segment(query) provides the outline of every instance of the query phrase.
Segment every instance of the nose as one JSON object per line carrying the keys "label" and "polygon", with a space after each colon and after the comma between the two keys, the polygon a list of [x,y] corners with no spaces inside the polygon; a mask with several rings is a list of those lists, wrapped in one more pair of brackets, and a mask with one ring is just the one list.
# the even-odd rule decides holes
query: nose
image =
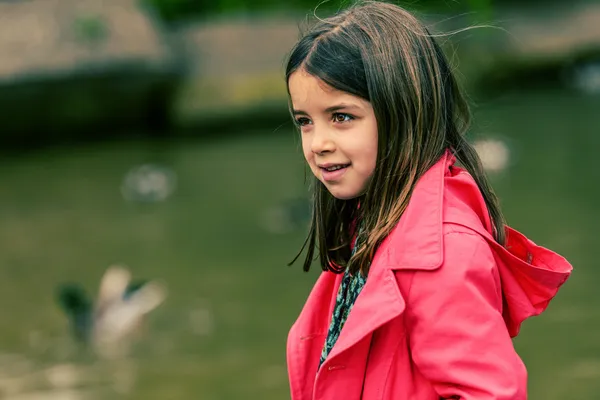
{"label": "nose", "polygon": [[313,134],[311,142],[311,151],[315,154],[321,154],[335,151],[335,142],[330,132],[326,128],[320,127],[322,128],[315,128]]}

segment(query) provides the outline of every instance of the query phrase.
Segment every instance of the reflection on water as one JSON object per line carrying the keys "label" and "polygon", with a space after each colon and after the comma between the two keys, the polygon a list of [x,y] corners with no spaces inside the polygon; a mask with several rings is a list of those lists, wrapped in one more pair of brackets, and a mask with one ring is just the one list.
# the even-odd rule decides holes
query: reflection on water
{"label": "reflection on water", "polygon": [[473,145],[481,160],[484,169],[489,172],[496,172],[501,171],[507,167],[510,159],[510,151],[507,145],[502,140],[489,138],[490,139],[482,139],[474,141]]}
{"label": "reflection on water", "polygon": [[169,169],[163,166],[144,164],[146,165],[137,166],[131,169],[124,177],[121,189],[124,198],[130,201],[145,202],[151,202],[164,201],[172,194],[176,187],[176,174]]}
{"label": "reflection on water", "polygon": [[[120,191],[124,176],[135,167],[148,162],[148,153],[139,142],[82,149],[55,149],[0,163],[0,301],[0,398],[14,400],[47,399],[164,399],[169,398],[236,399],[245,398],[278,399],[289,398],[285,365],[285,337],[317,274],[302,274],[300,266],[285,267],[301,244],[310,210],[305,201],[304,171],[296,137],[291,129],[255,133],[219,141],[173,142],[161,150],[160,163],[177,177],[177,190],[162,196],[166,175],[143,174],[136,184],[142,193],[159,193],[160,202],[132,202],[124,200]],[[600,256],[596,229],[600,216],[600,169],[595,158],[600,148],[600,97],[547,89],[479,101],[471,139],[483,158],[510,224],[540,244],[562,253],[574,264],[575,273],[544,315],[527,322],[515,343],[529,369],[531,399],[594,399],[600,390],[600,300],[596,288],[600,273],[595,265]],[[129,356],[110,360],[102,360],[78,346],[58,305],[53,300],[56,286],[68,280],[79,282],[89,291],[95,291],[107,265],[119,260],[129,264],[134,276],[155,277],[169,285],[169,298],[150,315]]]}
{"label": "reflection on water", "polygon": [[585,93],[592,94],[596,94],[600,93],[600,59],[584,62],[574,66],[571,72],[571,82],[572,86]]}
{"label": "reflection on water", "polygon": [[93,363],[67,363],[45,364],[14,354],[2,354],[0,358],[0,392],[5,400],[55,400],[113,398],[117,395],[128,395],[134,387],[136,376],[136,362],[129,360],[123,360],[106,363],[97,362]]}

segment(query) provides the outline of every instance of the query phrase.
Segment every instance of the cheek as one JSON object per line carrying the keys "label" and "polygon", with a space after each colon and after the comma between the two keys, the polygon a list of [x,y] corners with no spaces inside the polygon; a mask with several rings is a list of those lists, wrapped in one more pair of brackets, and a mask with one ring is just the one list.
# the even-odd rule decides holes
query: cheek
{"label": "cheek", "polygon": [[370,178],[374,173],[376,167],[377,159],[377,147],[363,147],[361,153],[362,154],[360,166],[359,171],[358,171],[363,178]]}
{"label": "cheek", "polygon": [[369,129],[371,134],[370,133],[369,147],[368,145],[369,151],[369,162],[371,170],[371,174],[374,170],[377,162],[378,148],[378,133],[377,126],[375,122],[373,122]]}
{"label": "cheek", "polygon": [[311,163],[313,158],[313,154],[311,150],[310,149],[310,144],[307,137],[302,137],[302,145],[303,155],[305,159],[309,164]]}
{"label": "cheek", "polygon": [[365,130],[370,133],[364,136],[362,140],[357,144],[356,148],[357,154],[360,154],[361,162],[363,169],[363,173],[368,175],[372,174],[375,168],[377,161],[378,143],[378,139],[376,129],[374,132],[370,130]]}
{"label": "cheek", "polygon": [[378,147],[376,142],[375,145],[372,146],[369,153],[369,163],[370,169],[373,171],[375,169],[377,161],[377,153]]}

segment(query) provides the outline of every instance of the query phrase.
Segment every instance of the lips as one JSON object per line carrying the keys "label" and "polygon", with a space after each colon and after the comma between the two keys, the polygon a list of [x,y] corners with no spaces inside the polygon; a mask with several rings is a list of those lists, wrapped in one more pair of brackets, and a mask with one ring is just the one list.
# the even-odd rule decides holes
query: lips
{"label": "lips", "polygon": [[351,164],[326,164],[322,165],[319,165],[319,167],[323,170],[329,172],[333,172],[347,167]]}
{"label": "lips", "polygon": [[321,176],[323,181],[330,182],[336,182],[340,180],[344,175],[348,168],[352,164],[337,164],[330,163],[326,164],[322,164],[318,166],[321,170]]}

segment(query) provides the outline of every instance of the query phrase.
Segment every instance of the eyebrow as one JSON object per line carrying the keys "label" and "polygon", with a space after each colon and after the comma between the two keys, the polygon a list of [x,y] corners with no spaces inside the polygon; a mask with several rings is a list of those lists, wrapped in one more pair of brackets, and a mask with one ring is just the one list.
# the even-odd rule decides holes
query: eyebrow
{"label": "eyebrow", "polygon": [[[341,103],[341,104],[336,105],[329,107],[324,110],[325,113],[330,113],[342,110],[353,109],[357,109],[361,108],[358,105]],[[293,115],[308,115],[308,113],[304,111],[300,110],[295,110],[294,108],[293,113]]]}

